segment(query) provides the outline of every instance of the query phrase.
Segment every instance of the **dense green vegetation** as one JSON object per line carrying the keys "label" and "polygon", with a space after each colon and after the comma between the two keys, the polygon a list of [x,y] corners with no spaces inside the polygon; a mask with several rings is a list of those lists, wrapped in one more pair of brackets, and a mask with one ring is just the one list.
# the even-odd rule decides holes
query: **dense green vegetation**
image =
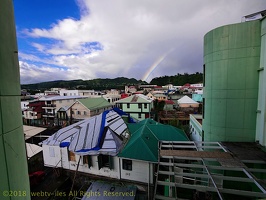
{"label": "dense green vegetation", "polygon": [[[86,90],[92,89],[96,90],[117,89],[123,89],[127,85],[132,85],[149,84],[146,82],[141,80],[137,80],[133,78],[118,77],[113,79],[102,79],[84,80],[78,79],[80,80],[72,80],[68,81],[62,80],[46,82],[39,83],[33,84],[27,84],[21,85],[21,89],[26,89],[31,93],[42,92],[51,88],[55,88],[78,89],[88,89]],[[179,85],[183,85],[187,83],[199,83],[203,81],[203,74],[198,72],[197,73],[191,74],[183,73],[185,74],[178,74],[174,76],[167,76],[157,77],[151,80],[150,84],[154,85],[158,85],[160,86],[168,84]]]}
{"label": "dense green vegetation", "polygon": [[47,82],[38,83],[34,84],[21,85],[21,89],[25,89],[30,90],[32,91],[37,90],[43,91],[52,88],[56,88],[77,89],[88,89],[86,90],[92,89],[96,90],[115,89],[124,89],[124,86],[129,85],[147,84],[147,83],[140,80],[137,80],[133,78],[130,79],[122,77],[117,77],[119,78],[109,79],[103,79],[83,80],[74,80],[66,81],[62,80]]}
{"label": "dense green vegetation", "polygon": [[182,74],[178,74],[174,76],[164,76],[155,78],[151,80],[150,84],[156,85],[160,85],[160,86],[168,84],[172,84],[176,86],[181,86],[187,83],[193,84],[198,83],[202,83],[203,81],[203,73],[195,72],[197,73],[191,74],[186,73]]}

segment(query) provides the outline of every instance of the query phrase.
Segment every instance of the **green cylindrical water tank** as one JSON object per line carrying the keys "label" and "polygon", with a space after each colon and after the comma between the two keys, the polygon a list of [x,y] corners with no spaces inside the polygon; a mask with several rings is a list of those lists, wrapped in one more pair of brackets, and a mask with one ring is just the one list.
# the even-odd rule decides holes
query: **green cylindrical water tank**
{"label": "green cylindrical water tank", "polygon": [[13,4],[12,0],[1,0],[0,3],[0,161],[0,199],[30,199],[29,181],[24,136],[22,122],[22,117],[20,105],[20,79],[18,59],[18,53],[14,20]]}
{"label": "green cylindrical water tank", "polygon": [[256,135],[256,139],[261,145],[266,146],[266,18],[262,19],[261,20],[261,56],[260,61],[259,80],[259,85],[258,104],[257,120]]}
{"label": "green cylindrical water tank", "polygon": [[217,28],[207,33],[204,38],[204,99],[203,133],[205,141],[250,141],[254,142],[256,133],[256,117],[258,94],[258,71],[260,63],[260,52],[261,38],[260,34],[261,28],[261,24],[259,20],[229,25]]}

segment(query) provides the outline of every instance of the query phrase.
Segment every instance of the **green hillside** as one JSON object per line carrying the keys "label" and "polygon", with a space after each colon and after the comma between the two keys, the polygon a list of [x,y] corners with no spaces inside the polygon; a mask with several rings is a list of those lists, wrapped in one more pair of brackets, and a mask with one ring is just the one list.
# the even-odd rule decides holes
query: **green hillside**
{"label": "green hillside", "polygon": [[[118,89],[122,90],[127,85],[133,85],[148,84],[147,82],[141,80],[137,80],[133,78],[117,77],[119,78],[109,79],[108,78],[104,79],[82,80],[81,79],[77,80],[68,80],[70,81],[62,80],[54,81],[38,83],[34,84],[25,84],[21,85],[21,89],[26,89],[32,93],[47,90],[51,88],[55,88],[78,89],[85,89],[89,90],[92,89],[97,90]],[[182,74],[178,74],[174,76],[167,76],[157,77],[151,80],[149,84],[156,85],[162,86],[168,84],[179,85],[179,86],[183,85],[187,83],[199,83],[203,82],[203,74],[198,72],[192,74],[188,74],[186,73]]]}

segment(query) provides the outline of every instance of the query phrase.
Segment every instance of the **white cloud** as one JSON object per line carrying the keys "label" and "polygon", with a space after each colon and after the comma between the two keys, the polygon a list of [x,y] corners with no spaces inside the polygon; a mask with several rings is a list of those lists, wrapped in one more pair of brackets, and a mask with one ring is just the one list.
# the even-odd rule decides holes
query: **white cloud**
{"label": "white cloud", "polygon": [[[19,61],[20,68],[21,82],[24,84],[36,83],[48,81],[53,80],[63,80],[68,79],[68,74],[66,70],[63,70],[59,68],[57,68],[46,66],[37,66],[33,64],[29,64],[26,62]],[[53,77],[52,79],[50,78]]]}
{"label": "white cloud", "polygon": [[[103,0],[99,1],[83,0],[76,1],[80,7],[81,15],[80,20],[68,18],[56,21],[52,24],[50,29],[38,28],[26,31],[28,36],[36,38],[44,38],[51,39],[52,44],[33,43],[33,46],[40,52],[50,55],[51,62],[71,70],[65,72],[64,79],[68,79],[113,78],[119,76],[124,76],[140,79],[158,58],[173,48],[176,50],[168,54],[156,69],[150,74],[150,79],[154,76],[169,75],[173,75],[177,73],[202,71],[203,40],[204,34],[214,28],[227,24],[240,22],[242,16],[265,9],[265,4],[264,0],[257,0],[253,1],[245,0],[233,0],[229,1],[223,0],[218,1],[208,0],[169,0],[165,1],[153,0],[137,0],[133,1],[115,0]],[[51,73],[49,68],[42,68],[42,74]],[[39,66],[30,67],[30,73],[37,69],[38,72]],[[98,42],[95,47],[90,47],[91,42]],[[50,74],[53,79],[57,79],[57,76]],[[22,80],[27,80],[22,73]]]}

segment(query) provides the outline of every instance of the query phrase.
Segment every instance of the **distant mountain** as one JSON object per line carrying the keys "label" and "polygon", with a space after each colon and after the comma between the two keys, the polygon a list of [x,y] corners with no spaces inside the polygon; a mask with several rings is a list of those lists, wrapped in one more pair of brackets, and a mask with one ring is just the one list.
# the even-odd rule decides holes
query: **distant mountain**
{"label": "distant mountain", "polygon": [[[65,80],[61,80],[31,84],[25,84],[21,85],[21,89],[26,89],[32,93],[39,91],[43,92],[43,91],[51,88],[55,88],[78,89],[88,89],[86,90],[92,89],[96,90],[119,89],[123,90],[126,85],[131,85],[148,84],[147,82],[141,80],[137,80],[133,78],[117,77],[119,78],[109,79],[108,78],[104,79],[82,80],[81,79],[75,80],[71,80],[67,81]],[[149,84],[156,85],[162,86],[168,84],[172,84],[176,86],[180,86],[188,83],[192,84],[197,83],[203,83],[203,74],[198,72],[197,72],[193,74],[188,74],[186,73],[182,74],[178,74],[174,76],[165,76],[153,78]]]}
{"label": "distant mountain", "polygon": [[96,90],[115,89],[124,89],[124,86],[129,85],[147,84],[148,83],[141,80],[137,80],[133,78],[117,77],[119,78],[109,79],[102,79],[84,80],[78,79],[80,80],[68,80],[70,81],[61,80],[31,84],[23,84],[21,85],[21,89],[25,89],[34,91],[38,90],[42,91],[47,90],[51,88],[56,88],[77,89],[92,89]]}

